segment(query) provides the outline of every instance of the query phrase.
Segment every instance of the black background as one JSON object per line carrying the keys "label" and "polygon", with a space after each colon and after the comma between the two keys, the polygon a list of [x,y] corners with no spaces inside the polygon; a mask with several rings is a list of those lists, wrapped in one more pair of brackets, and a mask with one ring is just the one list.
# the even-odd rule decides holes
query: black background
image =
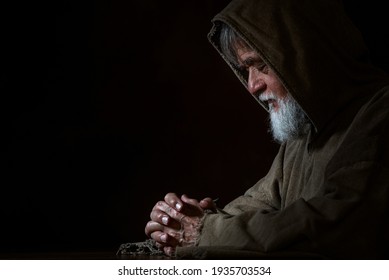
{"label": "black background", "polygon": [[[194,197],[218,197],[221,207],[242,193],[265,174],[278,148],[267,135],[266,114],[246,92],[207,40],[206,36],[211,26],[210,19],[230,1],[222,0],[170,1],[73,1],[60,1],[1,4],[2,38],[2,53],[1,94],[5,122],[2,129],[5,167],[1,188],[1,253],[101,250],[115,250],[121,243],[145,240],[144,230],[151,208],[168,192],[186,193]],[[389,37],[384,5],[375,1],[344,1],[347,12],[362,32],[370,49],[373,62],[382,68],[389,70]]]}

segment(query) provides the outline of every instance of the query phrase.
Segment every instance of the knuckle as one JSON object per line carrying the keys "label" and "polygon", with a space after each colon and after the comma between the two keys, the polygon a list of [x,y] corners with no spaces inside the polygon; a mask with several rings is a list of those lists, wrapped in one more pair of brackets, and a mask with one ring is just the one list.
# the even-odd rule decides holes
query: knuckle
{"label": "knuckle", "polygon": [[160,201],[156,203],[152,209],[153,210],[155,210],[159,208],[161,201]]}
{"label": "knuckle", "polygon": [[159,201],[156,205],[155,207],[159,209],[160,208],[162,208],[165,204],[165,202],[163,201]]}
{"label": "knuckle", "polygon": [[156,214],[156,220],[158,221],[162,221],[162,218],[165,216],[164,213],[159,212],[161,213]]}
{"label": "knuckle", "polygon": [[150,216],[151,220],[155,222],[159,222],[158,221],[160,215],[160,211],[153,211]]}
{"label": "knuckle", "polygon": [[170,231],[169,234],[172,238],[179,240],[182,236],[182,233],[178,231]]}
{"label": "knuckle", "polygon": [[176,194],[172,192],[168,193],[167,193],[164,198],[165,201],[168,202],[173,200],[174,198],[175,196],[176,198]]}

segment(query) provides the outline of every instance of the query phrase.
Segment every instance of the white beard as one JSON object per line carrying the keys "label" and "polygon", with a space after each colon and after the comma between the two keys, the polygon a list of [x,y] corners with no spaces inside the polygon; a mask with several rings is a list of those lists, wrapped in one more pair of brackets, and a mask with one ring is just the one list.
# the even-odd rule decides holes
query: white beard
{"label": "white beard", "polygon": [[[277,99],[279,107],[277,111],[273,109],[270,103],[269,109],[270,113],[270,130],[275,141],[279,143],[283,143],[288,140],[292,140],[297,138],[308,133],[309,125],[309,120],[305,113],[295,100],[294,100],[290,94],[282,99]],[[276,99],[274,93],[266,96]]]}

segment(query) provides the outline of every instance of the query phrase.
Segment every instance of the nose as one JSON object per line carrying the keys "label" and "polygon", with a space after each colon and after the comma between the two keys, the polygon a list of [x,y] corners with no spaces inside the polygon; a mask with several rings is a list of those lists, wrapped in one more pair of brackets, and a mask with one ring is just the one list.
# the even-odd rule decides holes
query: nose
{"label": "nose", "polygon": [[255,67],[251,67],[249,68],[248,85],[248,91],[253,95],[259,95],[259,92],[262,92],[265,88],[266,86],[265,81],[264,81],[260,71],[258,71]]}

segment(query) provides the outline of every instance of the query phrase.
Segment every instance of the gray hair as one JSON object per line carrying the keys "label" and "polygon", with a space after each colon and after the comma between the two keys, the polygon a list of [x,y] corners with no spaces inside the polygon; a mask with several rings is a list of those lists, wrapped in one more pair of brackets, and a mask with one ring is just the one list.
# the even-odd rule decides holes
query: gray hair
{"label": "gray hair", "polygon": [[226,58],[226,59],[235,66],[239,65],[238,64],[237,55],[237,47],[240,46],[249,48],[247,44],[231,27],[224,23],[220,22],[220,47],[221,51]]}

